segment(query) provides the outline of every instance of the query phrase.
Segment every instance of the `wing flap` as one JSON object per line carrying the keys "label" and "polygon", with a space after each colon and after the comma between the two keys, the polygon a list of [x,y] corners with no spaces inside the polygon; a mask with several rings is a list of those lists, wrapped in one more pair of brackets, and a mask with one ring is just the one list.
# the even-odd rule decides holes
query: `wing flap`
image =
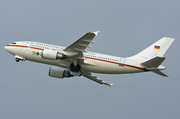
{"label": "wing flap", "polygon": [[87,52],[85,49],[85,48],[80,49],[82,48],[73,48],[74,50],[82,52]]}
{"label": "wing flap", "polygon": [[88,40],[82,40],[89,43],[95,43],[95,41],[91,40],[92,41]]}
{"label": "wing flap", "polygon": [[91,80],[97,82],[97,83],[107,85],[111,87],[113,84],[113,83],[110,84],[104,81],[99,78],[98,78],[94,75],[92,75],[92,74],[88,72],[89,73],[82,73],[83,76],[90,79]]}
{"label": "wing flap", "polygon": [[91,46],[83,44],[79,44],[77,45],[82,46],[86,48],[87,47],[91,48]]}

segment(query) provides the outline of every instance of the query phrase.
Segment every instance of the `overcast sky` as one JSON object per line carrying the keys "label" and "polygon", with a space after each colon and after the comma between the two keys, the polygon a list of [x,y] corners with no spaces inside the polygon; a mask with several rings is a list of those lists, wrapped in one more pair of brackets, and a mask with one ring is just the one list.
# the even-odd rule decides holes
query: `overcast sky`
{"label": "overcast sky", "polygon": [[[127,0],[89,0],[91,1],[83,0],[30,0],[0,0],[0,54],[1,58],[0,67],[1,76],[0,81],[0,118],[3,119],[180,119],[180,79],[178,74],[180,65],[179,61],[180,57],[179,53],[180,37],[180,1],[176,0],[137,0],[133,1]],[[77,77],[62,79],[52,78],[48,76],[49,65],[36,63],[28,61],[16,63],[14,56],[5,51],[4,46],[14,41],[34,41],[58,45],[66,47],[89,31],[99,31],[99,35],[94,38],[95,44],[91,44],[92,48],[86,50],[123,57],[134,55],[158,40],[164,36],[171,37],[176,39],[164,56],[168,58],[162,63],[167,69],[163,72],[170,76],[168,78],[160,76],[150,72],[146,73],[113,75],[103,74],[95,74],[99,77],[107,82],[115,84],[111,88],[105,85],[100,85],[90,80],[83,77]]]}

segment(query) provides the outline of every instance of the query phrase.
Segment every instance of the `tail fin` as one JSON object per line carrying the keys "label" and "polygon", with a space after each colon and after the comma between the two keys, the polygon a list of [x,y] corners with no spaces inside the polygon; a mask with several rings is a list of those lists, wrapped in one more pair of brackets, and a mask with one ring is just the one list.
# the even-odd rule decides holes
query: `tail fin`
{"label": "tail fin", "polygon": [[172,43],[173,43],[174,39],[172,38],[164,37],[162,38],[156,42],[139,53],[129,58],[137,59],[141,61],[142,62],[141,65],[148,70],[153,72],[162,76],[166,76],[166,77],[168,76],[159,70],[164,70],[165,68],[164,66],[160,66],[160,65],[165,59],[166,58],[162,56],[166,53],[166,52]]}
{"label": "tail fin", "polygon": [[139,53],[131,57],[132,58],[139,59],[148,60],[157,56],[162,57],[163,57],[163,56],[170,46],[174,40],[173,38],[164,37],[162,38],[150,46],[145,49]]}

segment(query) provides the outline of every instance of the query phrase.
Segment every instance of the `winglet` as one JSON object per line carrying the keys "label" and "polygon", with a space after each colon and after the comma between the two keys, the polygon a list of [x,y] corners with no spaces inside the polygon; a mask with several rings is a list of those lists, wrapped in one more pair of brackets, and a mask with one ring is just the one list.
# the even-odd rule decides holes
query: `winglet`
{"label": "winglet", "polygon": [[112,83],[110,84],[104,81],[98,82],[101,84],[108,85],[110,87],[115,83]]}
{"label": "winglet", "polygon": [[108,85],[111,87],[114,83],[112,83]]}
{"label": "winglet", "polygon": [[97,32],[91,32],[93,33],[97,36],[100,31],[95,31]]}

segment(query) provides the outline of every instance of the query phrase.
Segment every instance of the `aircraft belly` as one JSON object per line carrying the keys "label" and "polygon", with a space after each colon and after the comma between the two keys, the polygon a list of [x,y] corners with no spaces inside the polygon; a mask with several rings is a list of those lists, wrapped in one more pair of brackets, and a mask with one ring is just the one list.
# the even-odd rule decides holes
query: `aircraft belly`
{"label": "aircraft belly", "polygon": [[123,70],[123,73],[135,73],[142,72],[144,71],[139,69],[126,66],[125,66]]}

